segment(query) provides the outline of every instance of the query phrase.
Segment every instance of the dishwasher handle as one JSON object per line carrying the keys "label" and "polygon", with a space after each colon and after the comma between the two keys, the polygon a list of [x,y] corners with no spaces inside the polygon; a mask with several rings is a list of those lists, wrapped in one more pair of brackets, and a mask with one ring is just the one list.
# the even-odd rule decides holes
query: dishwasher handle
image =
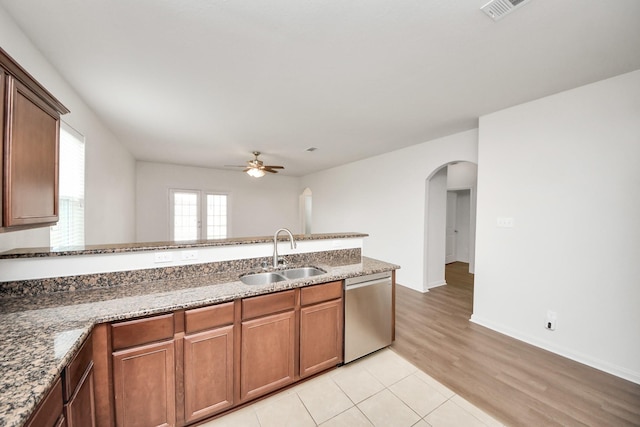
{"label": "dishwasher handle", "polygon": [[388,278],[378,279],[379,280],[374,280],[363,282],[356,283],[352,285],[345,285],[345,290],[350,290],[357,289],[363,287],[376,285],[385,283],[391,285],[391,279],[389,276]]}

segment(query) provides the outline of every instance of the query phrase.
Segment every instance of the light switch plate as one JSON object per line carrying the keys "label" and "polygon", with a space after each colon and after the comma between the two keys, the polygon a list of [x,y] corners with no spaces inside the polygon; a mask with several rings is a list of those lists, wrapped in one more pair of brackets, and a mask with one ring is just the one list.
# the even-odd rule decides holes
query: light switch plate
{"label": "light switch plate", "polygon": [[498,217],[497,220],[497,227],[506,228],[513,228],[514,226],[514,219],[511,217]]}

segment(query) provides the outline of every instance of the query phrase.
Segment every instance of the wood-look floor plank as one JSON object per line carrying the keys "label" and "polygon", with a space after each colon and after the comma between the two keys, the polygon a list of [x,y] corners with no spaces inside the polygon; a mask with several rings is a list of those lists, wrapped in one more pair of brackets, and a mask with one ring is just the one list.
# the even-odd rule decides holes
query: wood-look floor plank
{"label": "wood-look floor plank", "polygon": [[640,426],[640,385],[630,382],[509,337],[470,322],[473,303],[473,275],[468,273],[468,263],[453,263],[446,266],[446,284],[423,294],[398,285],[396,299],[396,340],[391,348],[456,393],[507,425],[524,426]]}

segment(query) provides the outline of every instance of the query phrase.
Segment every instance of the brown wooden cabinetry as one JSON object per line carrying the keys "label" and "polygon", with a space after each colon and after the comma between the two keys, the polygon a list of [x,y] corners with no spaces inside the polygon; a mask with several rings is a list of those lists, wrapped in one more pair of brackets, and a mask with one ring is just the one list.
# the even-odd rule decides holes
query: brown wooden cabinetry
{"label": "brown wooden cabinetry", "polygon": [[70,112],[0,48],[0,125],[2,144],[1,180],[2,188],[2,219],[0,223],[0,231],[37,227],[54,224],[58,219],[58,160],[60,115]]}
{"label": "brown wooden cabinetry", "polygon": [[68,427],[96,427],[96,417],[94,383],[93,356],[92,336],[90,336],[85,342],[79,351],[63,372],[63,389],[65,405],[65,413]]}
{"label": "brown wooden cabinetry", "polygon": [[5,137],[5,125],[6,93],[6,82],[8,78],[8,75],[4,69],[0,66],[0,141],[3,141],[0,145],[0,231],[3,231],[3,218],[2,218],[4,210],[3,204],[4,182],[4,154],[3,144]]}
{"label": "brown wooden cabinetry", "polygon": [[[185,426],[199,422],[342,363],[343,357],[343,282],[337,281],[324,284],[272,293],[195,309],[181,310],[167,314],[94,327],[94,370],[89,372],[87,378],[96,371],[96,427],[131,426]],[[88,420],[85,425],[94,427]]]}
{"label": "brown wooden cabinetry", "polygon": [[183,341],[184,397],[185,422],[190,422],[207,417],[233,406],[234,362],[234,302],[185,311],[185,335]]}
{"label": "brown wooden cabinetry", "polygon": [[63,415],[63,402],[62,383],[60,379],[58,378],[53,387],[45,397],[27,423],[25,427],[56,427],[65,425],[65,419]]}
{"label": "brown wooden cabinetry", "polygon": [[175,387],[175,362],[174,323],[173,314],[112,324],[113,353],[112,357],[113,373],[113,383],[116,426],[174,426],[176,422]]}
{"label": "brown wooden cabinetry", "polygon": [[301,289],[300,330],[300,377],[306,377],[335,366],[342,362],[343,354],[343,329],[342,282],[338,281]]}
{"label": "brown wooden cabinetry", "polygon": [[260,396],[292,383],[295,379],[297,349],[296,342],[296,314],[295,309],[296,291],[293,290],[244,299],[242,303],[242,329],[240,399],[244,401]]}

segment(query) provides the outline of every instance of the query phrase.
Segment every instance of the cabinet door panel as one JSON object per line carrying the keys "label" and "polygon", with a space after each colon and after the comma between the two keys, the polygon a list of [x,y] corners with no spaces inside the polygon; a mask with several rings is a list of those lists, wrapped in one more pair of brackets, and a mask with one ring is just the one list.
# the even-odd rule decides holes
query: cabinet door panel
{"label": "cabinet door panel", "polygon": [[301,308],[300,314],[300,376],[305,377],[337,365],[342,361],[342,299]]}
{"label": "cabinet door panel", "polygon": [[293,382],[295,367],[295,312],[291,311],[242,322],[241,376],[241,399],[246,400],[262,395]]}
{"label": "cabinet door panel", "polygon": [[70,427],[95,427],[96,423],[95,414],[94,376],[93,370],[92,364],[80,381],[76,394],[70,400],[67,405],[66,410],[67,425]]}
{"label": "cabinet door panel", "polygon": [[221,411],[233,405],[233,343],[233,325],[184,337],[184,370],[185,420],[189,422]]}
{"label": "cabinet door panel", "polygon": [[2,67],[0,67],[0,231],[4,224],[3,194],[4,192],[4,156],[3,158],[4,146],[3,142],[5,137],[5,87],[7,79],[7,75]]}
{"label": "cabinet door panel", "polygon": [[12,99],[5,142],[5,173],[4,210],[3,214],[5,227],[44,223],[55,223],[58,219],[58,159],[59,117],[57,113],[40,100],[19,82],[10,79],[10,95]]}
{"label": "cabinet door panel", "polygon": [[137,347],[113,353],[113,367],[116,425],[122,427],[132,427],[175,426],[175,353],[174,342],[170,341]]}

